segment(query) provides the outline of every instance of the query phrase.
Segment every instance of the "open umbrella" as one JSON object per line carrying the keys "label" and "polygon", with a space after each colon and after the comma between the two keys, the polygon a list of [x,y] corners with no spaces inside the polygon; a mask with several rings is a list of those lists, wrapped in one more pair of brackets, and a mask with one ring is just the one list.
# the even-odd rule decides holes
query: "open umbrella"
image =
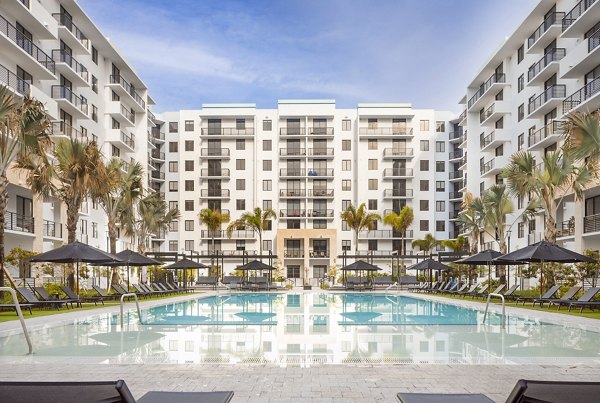
{"label": "open umbrella", "polygon": [[415,264],[407,268],[407,270],[418,270],[416,271],[425,270],[429,270],[430,274],[430,285],[432,282],[432,271],[436,270],[437,271],[453,270],[454,268],[446,265],[438,261],[429,258]]}
{"label": "open umbrella", "polygon": [[[271,271],[276,270],[276,268],[267,264],[257,260],[253,260],[241,266],[237,267],[237,270],[248,271],[255,271],[266,270]],[[271,281],[271,279],[268,280]]]}
{"label": "open umbrella", "polygon": [[506,264],[499,261],[495,260],[504,254],[490,249],[488,249],[471,256],[455,261],[455,263],[475,266],[480,265],[488,265],[488,284],[491,284],[491,265],[502,265]]}
{"label": "open umbrella", "polygon": [[371,264],[362,260],[358,260],[348,265],[341,268],[340,270],[345,272],[348,271],[356,271],[360,273],[361,279],[362,277],[362,271],[372,272],[382,270],[380,267]]}
{"label": "open umbrella", "polygon": [[78,295],[79,289],[79,266],[80,262],[96,264],[124,263],[115,256],[96,248],[80,242],[75,241],[47,252],[39,254],[30,259],[31,262],[71,263],[76,263],[76,292]]}
{"label": "open umbrella", "polygon": [[114,255],[122,262],[109,264],[109,266],[120,266],[127,265],[127,280],[128,292],[130,288],[130,274],[129,272],[130,266],[139,267],[155,265],[161,265],[162,262],[150,258],[131,250],[127,249]]}
{"label": "open umbrella", "polygon": [[195,269],[208,268],[210,267],[199,262],[193,261],[187,258],[185,258],[163,268],[167,269],[172,270],[184,269],[184,282],[187,288],[187,274],[185,269]]}
{"label": "open umbrella", "polygon": [[542,281],[544,262],[570,263],[583,262],[595,262],[595,260],[586,256],[545,241],[542,241],[525,247],[497,258],[496,261],[500,262],[518,262],[541,263],[540,280],[540,296],[543,292],[542,285]]}

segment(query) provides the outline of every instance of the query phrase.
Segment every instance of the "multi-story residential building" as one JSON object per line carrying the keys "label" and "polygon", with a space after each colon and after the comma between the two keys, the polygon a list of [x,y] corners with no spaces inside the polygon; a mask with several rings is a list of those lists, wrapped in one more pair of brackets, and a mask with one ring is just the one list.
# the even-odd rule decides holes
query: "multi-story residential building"
{"label": "multi-story residential building", "polygon": [[[279,100],[277,109],[259,109],[253,104],[203,104],[201,110],[164,113],[160,137],[164,136],[164,181],[165,198],[170,207],[179,207],[181,218],[165,236],[164,245],[155,239],[155,250],[177,252],[195,252],[207,261],[211,253],[213,236],[198,220],[199,211],[208,207],[229,213],[232,220],[255,207],[275,209],[278,217],[264,233],[262,249],[265,257],[276,255],[287,277],[316,282],[334,264],[343,264],[343,255],[372,259],[389,270],[392,255],[404,238],[411,254],[411,241],[431,233],[438,239],[447,239],[457,233],[449,222],[456,207],[450,205],[449,195],[458,200],[462,197],[454,184],[454,173],[459,169],[449,164],[458,137],[450,139],[449,131],[459,131],[451,113],[414,109],[408,104],[360,104],[354,109],[337,109],[333,100]],[[382,215],[408,205],[414,209],[415,221],[407,234],[398,234],[379,223],[377,228],[361,233],[356,244],[353,233],[340,218],[340,213],[350,204],[357,205],[361,203]],[[216,249],[227,258],[219,261],[229,273],[245,259],[253,258],[260,249],[256,235],[250,230],[234,231],[231,238],[226,237],[225,227],[215,235]]]}
{"label": "multi-story residential building", "polygon": [[[105,156],[121,158],[125,170],[132,161],[140,161],[145,168],[148,164],[148,149],[152,147],[148,142],[148,133],[150,114],[147,107],[154,102],[148,97],[146,86],[124,58],[84,12],[74,0],[8,0],[0,3],[0,82],[10,87],[18,97],[30,95],[43,102],[53,121],[53,139],[76,137],[83,140],[96,140]],[[7,213],[5,218],[6,253],[16,246],[38,252],[48,250],[66,241],[66,211],[59,201],[54,199],[42,200],[35,197],[19,175],[11,170]],[[90,202],[82,206],[78,228],[78,239],[89,244],[106,250],[108,246],[105,214],[100,207]],[[123,238],[118,243],[119,250],[126,247],[129,241]]]}
{"label": "multi-story residential building", "polygon": [[[529,150],[538,158],[560,146],[564,138],[561,123],[566,114],[575,111],[595,112],[600,106],[600,0],[541,0],[516,30],[490,58],[468,86],[466,96],[459,102],[465,106],[457,124],[464,129],[464,140],[460,145],[467,158],[461,167],[468,191],[480,195],[492,185],[503,181],[499,175],[512,154],[520,150]],[[562,200],[557,213],[558,241],[569,248],[580,251],[600,248],[600,187],[592,186],[585,193],[585,202],[575,202],[572,194]],[[509,235],[510,251],[543,239],[544,229],[543,212],[534,219],[526,222],[519,218],[527,201],[514,200],[515,212],[507,221],[514,224]],[[486,247],[499,248],[491,236],[484,236],[482,241]]]}

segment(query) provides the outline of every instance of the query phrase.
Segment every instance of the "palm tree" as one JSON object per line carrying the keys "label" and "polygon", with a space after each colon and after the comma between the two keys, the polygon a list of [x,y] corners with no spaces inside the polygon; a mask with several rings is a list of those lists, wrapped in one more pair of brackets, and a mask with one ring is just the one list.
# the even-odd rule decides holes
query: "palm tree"
{"label": "palm tree", "polygon": [[503,177],[507,179],[508,189],[515,195],[520,198],[528,197],[544,209],[545,225],[544,237],[547,242],[555,243],[557,234],[556,223],[557,210],[563,199],[568,193],[574,192],[576,200],[582,200],[585,186],[591,182],[595,174],[595,168],[591,162],[577,166],[572,156],[562,150],[546,153],[542,158],[543,168],[536,166],[536,160],[530,152],[521,151],[512,155],[509,163],[502,173]]}
{"label": "palm tree", "polygon": [[483,202],[480,197],[475,197],[472,193],[468,192],[463,196],[462,207],[463,211],[457,216],[457,221],[462,227],[464,232],[469,234],[469,238],[470,254],[472,255],[477,254],[480,235],[484,226],[485,208]]}
{"label": "palm tree", "polygon": [[581,161],[586,159],[590,159],[597,163],[600,159],[600,112],[596,111],[591,113],[576,112],[569,114],[566,118],[566,122],[564,127],[567,134],[566,149],[567,153],[572,156],[575,160]]}
{"label": "palm tree", "polygon": [[399,214],[393,211],[383,217],[384,224],[389,225],[393,228],[393,230],[400,233],[402,237],[402,239],[399,245],[398,254],[400,257],[400,270],[403,270],[404,265],[403,258],[403,251],[406,252],[406,232],[412,223],[414,219],[414,214],[412,208],[407,206],[403,206]]}
{"label": "palm tree", "polygon": [[228,226],[226,230],[228,238],[231,238],[234,230],[239,230],[249,228],[259,236],[259,257],[262,262],[262,255],[263,251],[262,238],[263,231],[267,229],[270,221],[277,218],[275,211],[271,208],[263,210],[259,207],[256,207],[253,212],[244,212],[239,219],[232,221]]}
{"label": "palm tree", "polygon": [[441,241],[436,240],[436,239],[432,234],[428,233],[424,239],[418,239],[413,241],[412,244],[413,248],[416,247],[426,255],[428,254],[431,256],[433,249],[440,245]]}
{"label": "palm tree", "polygon": [[347,223],[348,227],[354,231],[355,239],[355,251],[358,255],[358,236],[361,231],[372,229],[376,222],[381,220],[381,216],[379,214],[372,212],[368,212],[366,209],[365,203],[361,203],[357,210],[351,203],[347,208],[347,209],[341,212],[340,217]]}
{"label": "palm tree", "polygon": [[501,253],[507,253],[507,247],[505,235],[507,230],[507,216],[512,213],[514,209],[512,200],[504,185],[494,185],[485,192],[483,198],[483,202],[485,209],[485,231],[499,242],[499,248]]}
{"label": "palm tree", "polygon": [[446,248],[451,249],[456,252],[461,251],[463,251],[468,248],[469,244],[467,237],[459,236],[455,239],[444,240],[440,242],[441,246]]}
{"label": "palm tree", "polygon": [[209,208],[201,210],[199,217],[200,221],[206,226],[211,236],[212,251],[211,260],[211,269],[215,270],[214,269],[215,240],[215,236],[217,231],[221,228],[222,224],[229,222],[230,218],[229,214],[223,213],[219,210],[212,210]]}
{"label": "palm tree", "polygon": [[151,235],[168,231],[170,226],[171,222],[178,219],[180,215],[178,208],[168,209],[166,202],[160,197],[159,193],[153,192],[139,199],[137,205],[137,216],[132,225],[127,226],[127,235],[134,235],[137,239],[137,247],[139,253],[144,254],[146,250],[146,245]]}

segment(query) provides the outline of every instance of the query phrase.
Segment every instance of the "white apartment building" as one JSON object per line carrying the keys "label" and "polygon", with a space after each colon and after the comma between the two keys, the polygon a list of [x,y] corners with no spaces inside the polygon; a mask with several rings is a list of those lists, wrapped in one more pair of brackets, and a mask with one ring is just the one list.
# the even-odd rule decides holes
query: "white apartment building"
{"label": "white apartment building", "polygon": [[[155,171],[152,185],[157,191],[164,192],[167,203],[181,211],[180,221],[171,225],[171,231],[154,240],[154,251],[196,253],[204,263],[210,263],[211,236],[198,219],[200,211],[208,207],[230,213],[232,221],[256,207],[275,209],[277,218],[263,236],[263,256],[267,259],[275,254],[287,277],[316,282],[331,266],[344,264],[344,252],[353,262],[358,248],[358,257],[371,260],[390,271],[393,253],[406,238],[408,251],[412,253],[411,241],[430,233],[440,240],[454,237],[457,232],[450,220],[457,210],[450,202],[462,199],[453,176],[458,168],[449,164],[449,157],[459,156],[456,142],[461,134],[449,133],[459,128],[452,120],[453,113],[415,109],[409,104],[359,104],[355,109],[337,109],[334,100],[279,100],[277,109],[258,109],[255,104],[203,104],[201,110],[164,113],[161,118],[164,122],[155,134],[165,145],[153,151],[158,169],[163,166],[163,171]],[[412,227],[403,237],[379,223],[378,228],[361,233],[356,247],[353,234],[340,219],[340,213],[351,203],[356,206],[364,202],[369,209],[382,215],[407,205],[413,208],[415,217]],[[258,239],[252,231],[240,230],[227,238],[224,227],[216,236],[216,248],[224,258],[219,261],[227,274],[245,260],[254,259],[259,250]]]}
{"label": "white apartment building", "polygon": [[[74,0],[2,0],[0,4],[0,82],[11,87],[17,96],[31,95],[44,103],[53,120],[53,135],[54,139],[74,137],[97,141],[105,156],[123,159],[125,170],[132,161],[140,161],[145,168],[149,165],[148,150],[153,147],[149,127],[154,126],[148,107],[153,104],[144,83],[114,46],[101,32]],[[16,172],[11,170],[8,209],[5,219],[6,253],[16,246],[36,252],[50,250],[66,241],[66,209],[56,200],[41,200],[35,197]],[[107,251],[108,241],[105,215],[99,206],[87,202],[81,210],[78,228],[78,240]],[[118,242],[118,249],[126,248],[130,240],[122,239]]]}
{"label": "white apartment building", "polygon": [[[574,111],[594,112],[600,108],[600,0],[541,0],[518,28],[489,59],[467,87],[466,95],[460,102],[465,108],[458,121],[464,133],[460,146],[466,155],[460,166],[465,178],[462,189],[480,195],[493,184],[502,182],[499,174],[508,162],[511,155],[519,150],[528,150],[540,157],[546,152],[556,149],[564,139],[560,123],[565,114]],[[583,253],[584,249],[600,249],[600,187],[596,186],[586,190],[584,203],[575,202],[572,196],[566,198],[559,208],[557,218],[560,244]],[[543,239],[544,222],[542,212],[535,220],[514,223],[509,238],[511,251]],[[511,225],[520,214],[525,203],[514,201],[516,212],[508,221]],[[499,248],[494,240],[487,236],[483,240],[485,247]]]}

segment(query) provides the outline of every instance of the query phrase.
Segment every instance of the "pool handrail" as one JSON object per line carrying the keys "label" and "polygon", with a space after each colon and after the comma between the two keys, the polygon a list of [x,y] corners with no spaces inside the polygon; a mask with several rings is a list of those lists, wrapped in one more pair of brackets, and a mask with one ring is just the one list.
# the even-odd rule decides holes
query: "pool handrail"
{"label": "pool handrail", "polygon": [[121,294],[120,303],[120,320],[121,330],[123,330],[124,306],[124,298],[129,297],[134,297],[137,308],[138,316],[140,324],[143,325],[142,317],[138,299],[137,294],[133,293],[126,293],[122,295]]}
{"label": "pool handrail", "polygon": [[33,348],[31,340],[28,331],[21,309],[15,290],[11,287],[0,287],[0,291],[6,291],[10,293],[14,304],[15,304],[15,309],[19,318],[20,323],[28,345],[28,355],[33,354]]}
{"label": "pool handrail", "polygon": [[482,323],[485,324],[485,319],[486,321],[490,301],[492,296],[493,297],[498,297],[501,299],[502,303],[502,313],[501,324],[501,328],[504,329],[506,324],[505,305],[505,300],[504,295],[496,293],[489,293],[487,297],[487,299],[486,306]]}

